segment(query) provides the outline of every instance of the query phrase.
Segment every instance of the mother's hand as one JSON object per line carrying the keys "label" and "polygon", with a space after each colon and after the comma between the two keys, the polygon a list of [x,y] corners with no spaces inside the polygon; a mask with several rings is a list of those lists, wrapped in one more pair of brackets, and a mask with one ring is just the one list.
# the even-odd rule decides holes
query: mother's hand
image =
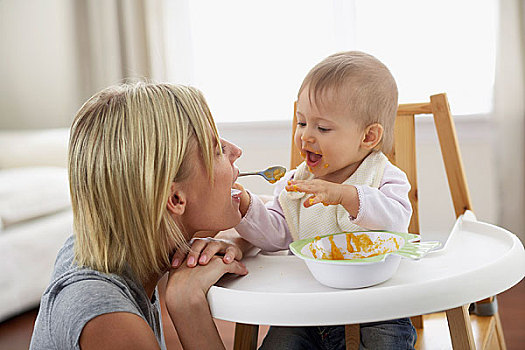
{"label": "mother's hand", "polygon": [[[222,258],[213,255],[209,260],[207,264],[190,267],[187,263],[183,263],[177,268],[172,268],[169,273],[167,288],[168,289],[172,288],[178,290],[179,293],[193,293],[197,290],[204,292],[206,294],[209,288],[214,284],[226,273],[233,273],[239,275],[246,275],[248,272],[244,264],[237,260],[233,260],[229,263],[225,263]],[[192,258],[189,254],[187,259]]]}
{"label": "mother's hand", "polygon": [[186,263],[182,263],[180,267],[170,269],[165,296],[167,309],[179,336],[184,349],[219,349],[224,348],[220,337],[213,321],[207,300],[206,295],[210,287],[214,284],[226,273],[232,273],[245,276],[248,272],[245,266],[240,262],[235,260],[227,264],[219,257],[213,256],[206,265],[198,265],[194,267],[188,267]]}
{"label": "mother's hand", "polygon": [[[200,238],[193,238],[190,243],[191,245],[191,250],[187,253],[186,264],[189,267],[193,267],[198,264],[205,265],[217,254],[223,255],[222,260],[223,258],[224,263],[228,264],[235,260],[241,260],[243,256],[243,253],[239,246],[230,240],[207,237]],[[172,259],[172,267],[178,267],[184,259],[184,253],[176,252]]]}

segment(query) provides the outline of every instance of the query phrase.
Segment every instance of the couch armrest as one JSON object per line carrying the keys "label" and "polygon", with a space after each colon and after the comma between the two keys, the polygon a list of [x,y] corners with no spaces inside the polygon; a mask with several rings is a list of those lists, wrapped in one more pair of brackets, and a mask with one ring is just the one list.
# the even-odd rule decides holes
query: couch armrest
{"label": "couch armrest", "polygon": [[69,129],[65,128],[55,129],[24,130],[16,131],[0,131],[0,169],[7,168],[33,166],[56,166],[67,167],[67,150],[69,138]]}

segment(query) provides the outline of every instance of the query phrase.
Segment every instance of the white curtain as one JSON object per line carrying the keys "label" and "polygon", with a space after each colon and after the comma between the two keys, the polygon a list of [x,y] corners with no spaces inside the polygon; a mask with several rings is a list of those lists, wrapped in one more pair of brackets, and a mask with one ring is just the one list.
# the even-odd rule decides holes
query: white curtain
{"label": "white curtain", "polygon": [[109,85],[138,78],[144,78],[159,81],[165,80],[165,65],[163,15],[163,0],[76,0],[74,9],[75,13],[81,87],[80,88],[84,100],[99,90]]}
{"label": "white curtain", "polygon": [[496,65],[495,94],[495,119],[497,127],[497,135],[495,139],[495,152],[497,160],[497,172],[499,176],[500,211],[498,224],[517,234],[525,243],[525,172],[524,168],[525,160],[525,144],[524,140],[525,126],[525,79],[524,34],[525,0],[500,0],[499,32]]}

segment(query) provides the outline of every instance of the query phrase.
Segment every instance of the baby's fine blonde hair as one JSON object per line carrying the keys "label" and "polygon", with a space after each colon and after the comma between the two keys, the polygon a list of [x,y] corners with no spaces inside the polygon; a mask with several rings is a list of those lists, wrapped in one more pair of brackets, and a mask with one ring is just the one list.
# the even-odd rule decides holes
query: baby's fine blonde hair
{"label": "baby's fine blonde hair", "polygon": [[[298,97],[307,87],[309,99],[313,98],[314,104],[326,106],[331,103],[339,103],[345,105],[349,114],[363,129],[371,124],[378,123],[383,126],[384,131],[382,140],[376,149],[389,154],[393,146],[394,126],[398,103],[398,92],[396,83],[391,73],[385,65],[372,55],[357,51],[349,51],[334,54],[328,57],[312,68],[305,78],[299,90]],[[330,102],[326,100],[326,92],[331,92],[334,97]]]}
{"label": "baby's fine blonde hair", "polygon": [[[107,88],[91,97],[79,110],[72,125],[69,146],[69,180],[74,218],[75,246],[75,260],[80,265],[103,272],[120,274],[129,268],[139,280],[144,281],[162,273],[170,266],[169,255],[173,249],[188,249],[187,240],[168,212],[167,205],[172,181],[182,182],[189,178],[194,162],[203,161],[211,180],[212,174],[214,150],[219,140],[217,130],[206,102],[201,92],[194,88],[185,86],[140,82]],[[202,155],[198,159],[194,154]]]}

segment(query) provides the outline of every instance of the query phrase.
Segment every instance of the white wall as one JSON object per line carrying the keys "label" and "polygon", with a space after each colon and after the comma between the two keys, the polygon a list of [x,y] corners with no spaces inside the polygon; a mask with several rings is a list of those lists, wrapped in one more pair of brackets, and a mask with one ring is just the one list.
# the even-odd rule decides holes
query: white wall
{"label": "white wall", "polygon": [[73,2],[66,0],[33,0],[29,1],[1,0],[0,6],[0,129],[26,129],[62,127],[69,126],[76,111],[79,107],[76,47],[74,41]]}

